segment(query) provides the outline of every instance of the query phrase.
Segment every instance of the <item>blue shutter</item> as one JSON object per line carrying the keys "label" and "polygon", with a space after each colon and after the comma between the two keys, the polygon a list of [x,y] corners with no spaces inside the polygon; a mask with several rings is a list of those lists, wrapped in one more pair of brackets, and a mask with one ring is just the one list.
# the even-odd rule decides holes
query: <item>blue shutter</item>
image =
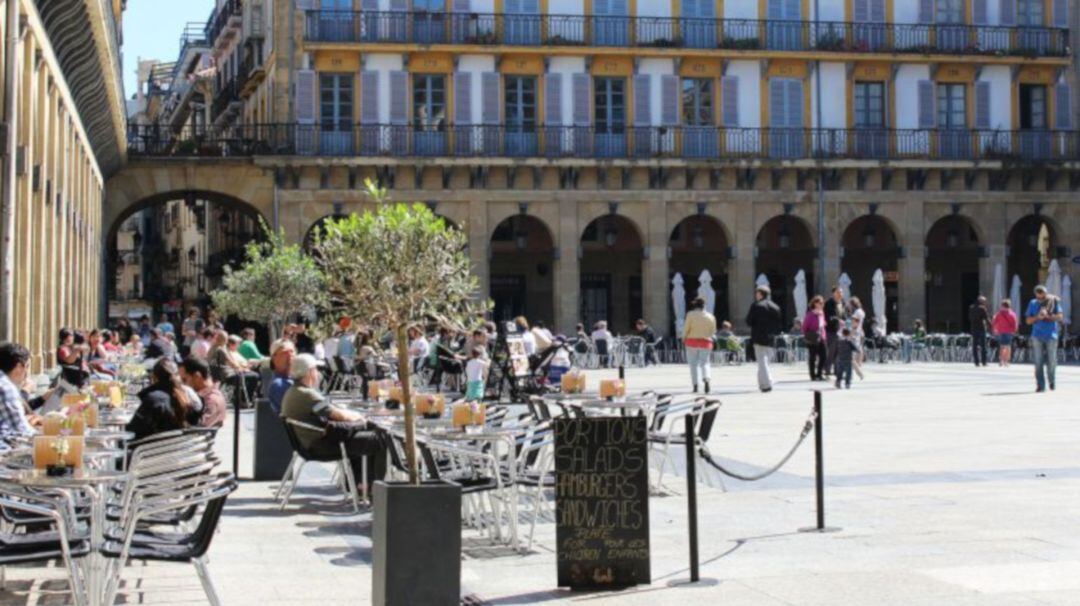
{"label": "blue shutter", "polygon": [[772,20],[782,20],[784,17],[783,4],[784,0],[768,0],[767,5],[767,19]]}
{"label": "blue shutter", "polygon": [[634,126],[649,126],[652,124],[651,107],[651,78],[649,74],[639,74],[634,76],[633,80],[634,112]]}
{"label": "blue shutter", "polygon": [[886,14],[886,0],[869,0],[870,11],[869,18],[870,21],[876,23],[884,23],[887,21]]}
{"label": "blue shutter", "polygon": [[934,128],[936,123],[935,92],[935,87],[933,82],[929,80],[920,80],[918,83],[918,127],[922,129]]}
{"label": "blue shutter", "polygon": [[700,8],[697,0],[682,0],[682,17],[687,18],[700,18]]}
{"label": "blue shutter", "polygon": [[522,11],[522,6],[523,0],[505,0],[503,10],[505,14],[520,14]]}
{"label": "blue shutter", "polygon": [[806,125],[803,118],[805,102],[803,91],[803,83],[801,80],[791,79],[786,82],[786,89],[787,96],[786,101],[787,125],[792,128],[802,128]]}
{"label": "blue shutter", "polygon": [[298,124],[315,124],[317,115],[316,102],[317,93],[316,72],[312,70],[298,70],[296,74],[295,91],[295,116]]}
{"label": "blue shutter", "polygon": [[1053,11],[1053,25],[1058,28],[1067,28],[1069,24],[1068,4],[1068,0],[1054,0],[1052,5]]}
{"label": "blue shutter", "polygon": [[591,76],[586,73],[575,73],[573,76],[573,122],[575,126],[587,126],[591,124],[591,102],[590,98]]}
{"label": "blue shutter", "polygon": [[539,14],[540,12],[539,0],[521,0],[521,12],[525,14]]}
{"label": "blue shutter", "polygon": [[1071,129],[1073,121],[1072,118],[1071,93],[1070,86],[1066,83],[1058,83],[1055,88],[1055,128],[1059,130]]}
{"label": "blue shutter", "polygon": [[853,22],[861,23],[870,21],[870,9],[869,4],[870,0],[853,0]]}
{"label": "blue shutter", "polygon": [[458,13],[469,13],[471,10],[471,4],[470,0],[453,0],[452,7],[452,11]]}
{"label": "blue shutter", "polygon": [[473,124],[472,113],[472,102],[471,95],[472,91],[471,76],[471,72],[458,72],[454,74],[454,103],[455,107],[454,116],[455,125],[469,125]]}
{"label": "blue shutter", "polygon": [[784,100],[785,92],[785,83],[783,79],[776,78],[769,80],[769,95],[770,127],[782,128],[787,126],[787,119],[785,114],[786,106]]}
{"label": "blue shutter", "polygon": [[481,77],[482,89],[482,120],[484,124],[493,125],[499,124],[500,120],[500,103],[502,99],[500,92],[500,74],[496,72],[484,72]]}
{"label": "blue shutter", "polygon": [[627,16],[629,13],[627,0],[609,0],[610,4],[610,14],[614,16]]}
{"label": "blue shutter", "polygon": [[737,76],[727,76],[722,79],[722,122],[725,127],[734,128],[739,127],[738,82]]}
{"label": "blue shutter", "polygon": [[558,73],[550,73],[545,76],[545,123],[549,126],[563,126],[562,105],[562,74]]}
{"label": "blue shutter", "polygon": [[975,25],[985,25],[989,22],[987,0],[972,0],[972,20]]}
{"label": "blue shutter", "polygon": [[392,71],[390,74],[390,123],[396,125],[403,125],[408,123],[409,108],[408,105],[408,73],[403,71]]}
{"label": "blue shutter", "polygon": [[379,73],[375,71],[363,71],[361,74],[361,89],[360,93],[361,107],[361,123],[366,124],[379,124]]}
{"label": "blue shutter", "polygon": [[1015,0],[1000,0],[999,9],[999,23],[1003,26],[1014,26],[1016,23],[1016,7]]}
{"label": "blue shutter", "polygon": [[599,16],[605,16],[611,14],[610,0],[594,0],[593,7],[593,11],[594,15]]}
{"label": "blue shutter", "polygon": [[929,24],[934,22],[934,0],[919,0],[918,21],[920,23]]}
{"label": "blue shutter", "polygon": [[316,0],[296,0],[296,8],[299,10],[314,10],[316,7]]}
{"label": "blue shutter", "polygon": [[661,92],[662,100],[661,123],[665,126],[675,126],[679,124],[679,119],[680,81],[678,76],[672,75],[664,75],[661,79]]}
{"label": "blue shutter", "polygon": [[396,11],[403,12],[408,11],[408,7],[409,3],[408,0],[390,0],[390,4],[389,6],[391,11]]}
{"label": "blue shutter", "polygon": [[990,82],[984,81],[977,81],[975,84],[975,127],[978,129],[988,129],[992,128],[991,121],[991,87]]}
{"label": "blue shutter", "polygon": [[697,16],[701,18],[712,19],[716,18],[715,7],[715,0],[698,0]]}
{"label": "blue shutter", "polygon": [[378,11],[379,9],[378,0],[362,0],[361,9],[365,11]]}

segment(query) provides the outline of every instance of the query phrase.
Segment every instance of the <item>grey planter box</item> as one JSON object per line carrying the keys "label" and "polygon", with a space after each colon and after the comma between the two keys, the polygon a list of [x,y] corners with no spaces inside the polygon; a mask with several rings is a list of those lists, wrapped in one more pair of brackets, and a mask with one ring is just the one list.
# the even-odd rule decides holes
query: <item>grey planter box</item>
{"label": "grey planter box", "polygon": [[459,606],[460,600],[461,544],[461,489],[459,485],[447,482],[427,482],[417,487],[403,482],[376,482],[374,489],[373,574],[373,605],[378,606]]}

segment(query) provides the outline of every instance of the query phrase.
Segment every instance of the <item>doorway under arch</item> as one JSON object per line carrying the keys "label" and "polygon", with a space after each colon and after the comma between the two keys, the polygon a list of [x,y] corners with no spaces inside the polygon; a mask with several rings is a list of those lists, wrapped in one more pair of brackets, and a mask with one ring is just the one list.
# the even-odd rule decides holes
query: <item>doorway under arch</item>
{"label": "doorway under arch", "polygon": [[554,320],[554,272],[555,250],[554,239],[550,230],[543,221],[533,216],[522,214],[509,217],[496,226],[490,237],[489,295],[493,302],[493,319],[497,321],[509,321],[518,316],[525,316],[532,323],[541,322],[550,327]]}
{"label": "doorway under arch", "polygon": [[[702,272],[708,270],[712,278],[711,286],[716,295],[714,313],[719,322],[731,319],[728,302],[729,284],[729,241],[722,223],[714,217],[702,213],[685,218],[676,225],[669,236],[669,282],[677,274],[682,275],[687,306],[691,300],[697,296]],[[675,323],[674,312],[670,316]]]}
{"label": "doorway under arch", "polygon": [[878,315],[879,310],[873,309],[872,299],[873,275],[879,268],[884,273],[885,283],[887,328],[894,331],[898,329],[899,309],[899,293],[898,272],[900,249],[897,233],[889,222],[879,215],[871,214],[856,218],[846,229],[842,238],[843,254],[841,261],[841,271],[847,273],[852,282],[850,295],[858,297],[867,315],[867,325],[863,328],[869,336],[873,318]]}
{"label": "doorway under arch", "polygon": [[[755,278],[764,274],[769,281],[773,301],[780,307],[785,327],[790,326],[795,316],[795,311],[793,295],[796,276],[799,270],[804,271],[808,288],[815,284],[814,275],[814,263],[816,251],[808,224],[803,219],[787,214],[771,218],[759,230],[756,241]],[[745,300],[748,306],[753,297],[748,285]]]}
{"label": "doorway under arch", "polygon": [[591,221],[582,232],[580,244],[580,318],[587,328],[604,319],[613,333],[629,333],[634,321],[643,316],[643,287],[642,283],[643,239],[637,227],[630,219],[618,214],[609,214]]}
{"label": "doorway under arch", "polygon": [[[978,233],[970,220],[960,215],[951,215],[940,219],[933,224],[926,237],[926,327],[929,331],[950,333],[969,330],[967,314],[968,307],[975,302],[980,290],[980,261],[982,250]],[[1000,302],[991,302],[992,310]]]}

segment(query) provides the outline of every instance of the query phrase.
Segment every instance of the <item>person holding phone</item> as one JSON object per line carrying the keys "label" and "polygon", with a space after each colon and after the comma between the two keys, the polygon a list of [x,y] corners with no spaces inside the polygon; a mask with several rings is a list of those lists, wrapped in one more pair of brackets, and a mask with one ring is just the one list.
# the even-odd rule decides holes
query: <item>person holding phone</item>
{"label": "person holding phone", "polygon": [[1057,360],[1057,350],[1059,335],[1059,324],[1064,320],[1059,298],[1050,294],[1045,286],[1039,285],[1034,288],[1035,298],[1029,302],[1025,315],[1026,322],[1031,328],[1031,346],[1034,358],[1037,392],[1044,392],[1048,384],[1051,391],[1056,389],[1055,379]]}

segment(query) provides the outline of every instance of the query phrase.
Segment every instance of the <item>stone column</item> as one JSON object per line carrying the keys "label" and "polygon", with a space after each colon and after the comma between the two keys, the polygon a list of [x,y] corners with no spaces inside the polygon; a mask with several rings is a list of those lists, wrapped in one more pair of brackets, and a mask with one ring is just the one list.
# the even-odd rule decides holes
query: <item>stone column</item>
{"label": "stone column", "polygon": [[820,259],[815,262],[815,269],[820,277],[815,284],[815,292],[827,297],[831,294],[832,288],[837,284],[841,271],[841,264],[840,251],[842,244],[842,227],[840,227],[838,218],[840,210],[839,203],[829,202],[827,197],[825,212],[825,243],[818,242],[818,247],[825,246],[825,256],[824,267],[821,267]]}
{"label": "stone column", "polygon": [[[643,289],[643,307],[646,320],[661,334],[666,335],[670,324],[668,300],[670,291],[668,285],[669,261],[667,256],[668,232],[666,216],[665,201],[659,197],[648,200],[648,220],[645,247],[648,257],[644,260]],[[632,323],[637,318],[631,318]]]}
{"label": "stone column", "polygon": [[755,273],[756,265],[755,253],[757,232],[762,227],[755,219],[752,202],[740,202],[733,222],[734,236],[734,246],[736,257],[733,261],[733,269],[732,278],[729,284],[729,299],[730,321],[738,330],[746,330],[745,317],[748,305],[753,299],[753,290],[756,277]]}
{"label": "stone column", "polygon": [[480,202],[470,202],[467,213],[468,218],[467,223],[469,250],[469,254],[473,272],[478,278],[480,290],[484,297],[490,298],[490,244],[488,227],[487,204]]}
{"label": "stone column", "polygon": [[925,259],[926,255],[925,238],[925,226],[923,202],[920,198],[912,197],[907,204],[907,213],[904,227],[909,244],[906,249],[906,258],[899,260],[899,318],[900,326],[895,328],[909,331],[914,319],[920,318],[926,321],[926,308]]}
{"label": "stone column", "polygon": [[555,263],[555,313],[557,329],[567,334],[573,334],[573,330],[580,317],[580,272],[578,255],[580,239],[580,230],[578,224],[578,208],[575,202],[563,199],[559,201],[559,216],[557,225],[556,244],[557,257]]}

